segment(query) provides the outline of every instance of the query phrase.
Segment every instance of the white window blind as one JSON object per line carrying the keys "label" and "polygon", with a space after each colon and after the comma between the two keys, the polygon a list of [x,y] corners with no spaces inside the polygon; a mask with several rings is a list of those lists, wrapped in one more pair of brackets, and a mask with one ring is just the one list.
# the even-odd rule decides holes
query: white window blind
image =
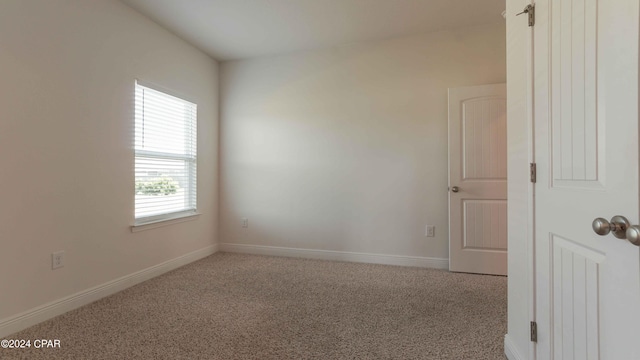
{"label": "white window blind", "polygon": [[135,92],[135,214],[136,224],[142,224],[195,213],[196,208],[197,112],[198,105],[136,83]]}

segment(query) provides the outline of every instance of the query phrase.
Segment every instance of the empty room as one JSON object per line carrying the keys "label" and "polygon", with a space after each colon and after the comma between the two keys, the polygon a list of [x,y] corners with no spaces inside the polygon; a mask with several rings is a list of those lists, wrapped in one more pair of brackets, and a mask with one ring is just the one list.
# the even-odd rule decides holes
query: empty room
{"label": "empty room", "polygon": [[638,145],[640,0],[38,0],[0,0],[0,359],[640,359],[640,301],[640,154]]}

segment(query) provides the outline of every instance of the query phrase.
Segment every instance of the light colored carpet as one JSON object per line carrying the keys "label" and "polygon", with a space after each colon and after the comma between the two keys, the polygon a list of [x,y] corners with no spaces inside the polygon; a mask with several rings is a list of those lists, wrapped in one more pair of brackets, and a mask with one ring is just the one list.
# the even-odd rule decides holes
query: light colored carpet
{"label": "light colored carpet", "polygon": [[8,337],[14,339],[61,339],[61,349],[0,349],[1,359],[503,359],[503,337],[506,332],[506,277],[450,273],[440,270],[221,253],[211,256]]}

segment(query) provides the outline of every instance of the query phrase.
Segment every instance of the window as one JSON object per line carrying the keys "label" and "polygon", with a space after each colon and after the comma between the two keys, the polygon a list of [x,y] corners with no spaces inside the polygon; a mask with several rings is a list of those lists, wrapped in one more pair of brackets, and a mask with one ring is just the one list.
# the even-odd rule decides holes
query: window
{"label": "window", "polygon": [[196,177],[197,149],[196,145],[197,123],[197,105],[187,101],[142,85],[136,80],[135,91],[135,224],[139,225],[196,214]]}

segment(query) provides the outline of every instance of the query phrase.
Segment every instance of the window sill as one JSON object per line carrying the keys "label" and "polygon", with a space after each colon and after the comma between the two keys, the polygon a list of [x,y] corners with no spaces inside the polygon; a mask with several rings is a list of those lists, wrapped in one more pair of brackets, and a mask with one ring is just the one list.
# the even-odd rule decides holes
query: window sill
{"label": "window sill", "polygon": [[164,226],[190,221],[197,220],[202,213],[190,213],[188,214],[182,214],[174,217],[163,219],[156,220],[139,224],[131,225],[131,232],[138,232],[152,229]]}

